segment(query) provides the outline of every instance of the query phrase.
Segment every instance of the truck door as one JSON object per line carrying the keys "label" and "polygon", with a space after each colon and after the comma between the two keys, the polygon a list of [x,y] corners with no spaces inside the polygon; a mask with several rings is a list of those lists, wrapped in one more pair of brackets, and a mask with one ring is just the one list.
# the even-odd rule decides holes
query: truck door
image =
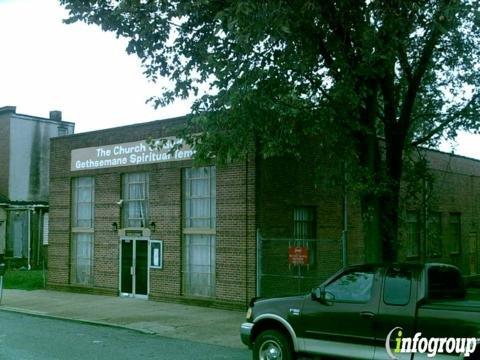
{"label": "truck door", "polygon": [[343,273],[325,285],[325,298],[323,302],[312,299],[307,299],[302,310],[302,318],[303,330],[302,334],[305,350],[311,353],[325,355],[345,357],[359,359],[373,359],[375,342],[374,322],[378,307],[378,291],[380,279],[379,272],[374,268],[353,268]]}
{"label": "truck door", "polygon": [[389,359],[386,347],[386,339],[389,333],[391,333],[390,342],[390,347],[391,351],[398,360],[410,359],[411,354],[403,354],[395,352],[396,344],[395,339],[399,338],[399,330],[403,337],[413,337],[417,302],[417,288],[413,285],[419,283],[419,279],[413,279],[414,272],[410,269],[399,267],[391,267],[386,270],[383,281],[378,314],[375,321],[376,342],[375,351],[375,359]]}

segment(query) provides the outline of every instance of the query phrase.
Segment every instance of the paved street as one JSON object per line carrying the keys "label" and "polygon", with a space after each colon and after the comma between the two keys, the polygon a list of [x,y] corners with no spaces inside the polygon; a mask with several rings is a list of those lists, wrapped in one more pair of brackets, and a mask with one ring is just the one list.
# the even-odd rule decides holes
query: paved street
{"label": "paved street", "polygon": [[182,340],[171,339],[155,335],[144,334],[130,330],[44,318],[21,314],[0,311],[0,359],[5,360],[16,359],[14,360],[101,359],[200,359],[211,360],[220,359],[250,359],[250,352],[245,349],[238,349]]}
{"label": "paved street", "polygon": [[204,307],[117,297],[41,290],[30,291],[16,290],[5,290],[0,309],[63,319],[72,319],[89,323],[113,325],[141,331],[148,334],[155,334],[170,338],[245,349],[240,340],[239,332],[240,325],[245,319],[245,311],[231,311]]}

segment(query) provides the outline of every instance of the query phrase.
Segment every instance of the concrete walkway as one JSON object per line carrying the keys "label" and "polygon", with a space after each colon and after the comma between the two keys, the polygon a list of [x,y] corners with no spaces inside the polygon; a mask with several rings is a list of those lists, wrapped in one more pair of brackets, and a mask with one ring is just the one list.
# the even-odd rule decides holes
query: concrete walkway
{"label": "concrete walkway", "polygon": [[127,328],[151,334],[156,334],[167,337],[238,348],[246,348],[240,341],[239,332],[240,326],[246,315],[242,312],[216,309],[185,305],[116,297],[41,290],[29,291],[4,289],[0,310],[18,312],[47,317],[72,320],[90,323]]}

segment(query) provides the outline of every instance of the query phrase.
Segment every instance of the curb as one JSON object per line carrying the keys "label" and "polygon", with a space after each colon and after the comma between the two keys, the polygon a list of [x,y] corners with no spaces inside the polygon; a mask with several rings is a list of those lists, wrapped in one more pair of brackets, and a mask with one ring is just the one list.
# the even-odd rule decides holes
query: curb
{"label": "curb", "polygon": [[124,325],[106,322],[74,318],[48,314],[48,313],[11,307],[0,306],[0,311],[22,314],[32,316],[73,322],[84,324],[95,325],[106,327],[116,328],[133,331],[144,334],[149,335],[158,335],[167,337],[153,331],[131,327]]}
{"label": "curb", "polygon": [[118,324],[107,322],[91,320],[76,318],[66,317],[58,315],[52,315],[44,312],[13,307],[2,305],[0,305],[0,311],[20,314],[42,318],[53,319],[63,321],[73,322],[81,324],[94,325],[112,328],[114,328],[132,331],[146,335],[162,337],[179,341],[188,341],[196,343],[223,347],[228,348],[240,349],[244,347],[212,343],[194,339],[186,339],[173,336],[169,336],[164,334],[149,330]]}

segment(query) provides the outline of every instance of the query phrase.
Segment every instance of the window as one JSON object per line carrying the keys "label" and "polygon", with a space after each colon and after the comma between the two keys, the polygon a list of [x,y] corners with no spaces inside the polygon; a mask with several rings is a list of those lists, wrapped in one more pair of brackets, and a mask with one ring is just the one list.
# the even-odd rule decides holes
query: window
{"label": "window", "polygon": [[448,241],[450,248],[450,253],[455,255],[461,253],[461,213],[450,213],[449,217],[448,230]]}
{"label": "window", "polygon": [[407,211],[406,218],[407,242],[407,246],[406,253],[407,257],[415,257],[419,256],[420,238],[420,231],[418,215],[418,211]]}
{"label": "window", "polygon": [[48,237],[49,219],[49,215],[48,213],[44,213],[43,218],[42,238],[42,245],[48,245]]}
{"label": "window", "polygon": [[184,225],[185,228],[215,229],[216,214],[216,192],[215,167],[203,167],[201,168],[193,168],[185,169],[184,176]]}
{"label": "window", "polygon": [[59,126],[58,129],[58,136],[63,136],[68,135],[68,128],[65,126]]}
{"label": "window", "polygon": [[294,210],[294,239],[315,239],[316,235],[315,218],[315,207],[296,207]]}
{"label": "window", "polygon": [[127,228],[142,228],[147,226],[148,222],[148,174],[144,173],[128,173],[122,175],[122,197],[123,201],[122,208],[122,227]]}
{"label": "window", "polygon": [[464,282],[461,274],[455,267],[436,265],[438,266],[433,266],[428,269],[428,291],[430,299],[461,299],[465,297],[465,291]]}
{"label": "window", "polygon": [[325,287],[325,291],[330,300],[344,302],[359,302],[363,303],[368,302],[371,298],[371,293],[374,275],[373,271],[353,271],[343,275],[332,282]]}
{"label": "window", "polygon": [[183,210],[183,248],[184,252],[183,261],[183,290],[185,294],[193,296],[213,297],[215,292],[215,265],[216,233],[215,229],[216,223],[216,167],[202,167],[184,169],[183,178],[183,199],[184,203]]}
{"label": "window", "polygon": [[441,212],[431,212],[428,214],[427,225],[427,252],[428,256],[440,256],[442,252],[442,231]]}
{"label": "window", "polygon": [[408,304],[410,300],[411,282],[412,275],[410,271],[399,269],[390,268],[385,276],[384,291],[384,303],[390,305],[394,305],[403,306]]}
{"label": "window", "polygon": [[92,272],[93,262],[93,246],[94,224],[94,177],[81,177],[73,179],[72,184],[72,229],[71,264],[71,282],[75,284],[86,285],[91,285],[93,282]]}
{"label": "window", "polygon": [[316,243],[315,241],[316,237],[316,226],[315,207],[309,207],[303,206],[301,207],[295,207],[294,210],[293,237],[295,242],[294,246],[303,246],[308,248],[309,252],[309,265],[315,265]]}

